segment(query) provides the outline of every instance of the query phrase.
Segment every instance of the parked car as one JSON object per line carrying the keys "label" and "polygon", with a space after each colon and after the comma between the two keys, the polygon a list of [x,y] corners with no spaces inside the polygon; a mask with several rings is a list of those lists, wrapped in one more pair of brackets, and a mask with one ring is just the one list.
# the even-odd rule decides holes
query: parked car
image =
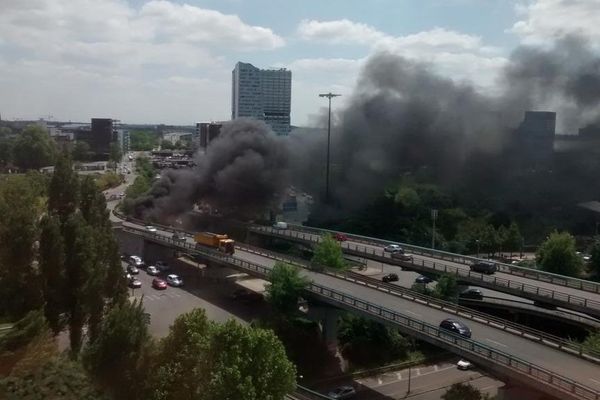
{"label": "parked car", "polygon": [[152,282],[152,287],[155,289],[159,290],[163,290],[167,288],[167,283],[163,280],[158,278],[154,278]]}
{"label": "parked car", "polygon": [[483,295],[482,291],[479,289],[473,288],[469,288],[460,293],[459,296],[461,298],[467,299],[482,300],[484,296]]}
{"label": "parked car", "polygon": [[385,252],[395,253],[397,252],[404,253],[404,251],[402,247],[396,244],[390,244],[384,247],[384,249]]}
{"label": "parked car", "polygon": [[433,279],[424,275],[420,275],[415,279],[415,283],[423,284],[427,284],[433,282]]}
{"label": "parked car", "polygon": [[160,272],[157,267],[151,265],[150,267],[149,265],[146,271],[148,275],[155,276],[159,275]]}
{"label": "parked car", "polygon": [[390,273],[382,277],[382,281],[386,283],[390,282],[394,282],[399,280],[398,275],[394,273]]}
{"label": "parked car", "polygon": [[141,288],[142,284],[142,283],[139,279],[135,278],[131,278],[130,280],[129,278],[128,285],[129,287],[134,289],[137,288]]}
{"label": "parked car", "polygon": [[156,227],[149,225],[144,227],[146,228],[145,229],[150,232],[157,232],[157,231]]}
{"label": "parked car", "polygon": [[471,271],[480,273],[489,274],[494,274],[497,270],[496,264],[492,262],[486,261],[479,261],[472,264],[471,263],[470,269]]}
{"label": "parked car", "polygon": [[184,242],[186,241],[186,237],[183,233],[179,232],[174,232],[172,236],[172,239],[176,241]]}
{"label": "parked car", "polygon": [[164,272],[170,270],[170,269],[169,265],[165,262],[159,260],[155,262],[155,266],[157,267],[159,271]]}
{"label": "parked car", "polygon": [[138,256],[132,255],[130,256],[129,256],[128,260],[127,260],[129,264],[134,266],[137,267],[142,267],[143,263],[143,260]]}
{"label": "parked car", "polygon": [[392,252],[391,254],[391,258],[396,259],[402,261],[407,261],[412,262],[413,260],[413,256],[408,254],[403,253],[405,252],[401,252],[397,251],[399,252]]}
{"label": "parked car", "polygon": [[339,232],[334,235],[335,240],[342,242],[348,240],[347,235],[343,233],[339,233]]}
{"label": "parked car", "polygon": [[283,230],[288,229],[288,224],[286,222],[278,221],[280,222],[276,222],[273,224],[273,228],[278,229],[279,229]]}
{"label": "parked car", "polygon": [[177,275],[173,274],[169,274],[166,279],[167,283],[172,286],[176,287],[180,287],[183,286],[183,280]]}
{"label": "parked car", "polygon": [[439,326],[441,330],[442,329],[462,336],[467,338],[471,338],[471,330],[465,324],[460,321],[448,318],[442,321]]}
{"label": "parked car", "polygon": [[473,368],[474,367],[472,363],[466,360],[465,360],[462,359],[457,362],[457,368],[460,370],[469,370]]}
{"label": "parked car", "polygon": [[355,389],[351,386],[341,386],[329,392],[328,395],[331,399],[350,399],[355,397],[356,393]]}
{"label": "parked car", "polygon": [[139,274],[139,269],[134,265],[128,265],[126,268],[127,272],[132,275],[136,275]]}

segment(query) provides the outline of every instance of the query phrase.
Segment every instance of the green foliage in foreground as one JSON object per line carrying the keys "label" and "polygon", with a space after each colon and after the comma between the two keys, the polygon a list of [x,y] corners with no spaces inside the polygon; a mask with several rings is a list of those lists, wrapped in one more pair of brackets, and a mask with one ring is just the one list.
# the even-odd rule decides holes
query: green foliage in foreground
{"label": "green foliage in foreground", "polygon": [[478,389],[474,387],[469,384],[460,383],[456,383],[451,386],[441,398],[444,400],[491,400],[489,395],[481,393]]}

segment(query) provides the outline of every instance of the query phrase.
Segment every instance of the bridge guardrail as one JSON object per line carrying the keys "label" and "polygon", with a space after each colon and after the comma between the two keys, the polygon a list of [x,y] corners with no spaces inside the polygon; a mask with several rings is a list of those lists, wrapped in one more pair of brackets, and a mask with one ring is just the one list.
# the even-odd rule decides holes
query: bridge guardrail
{"label": "bridge guardrail", "polygon": [[[422,259],[411,262],[397,260],[386,256],[383,250],[376,250],[350,243],[345,249],[351,251],[360,256],[369,256],[374,259],[387,263],[407,267],[420,267],[434,273],[448,273],[473,283],[498,290],[504,289],[519,296],[526,294],[534,295],[550,302],[558,302],[577,307],[584,312],[593,312],[596,316],[600,316],[600,302],[582,297],[548,289],[491,275],[487,275],[470,271],[470,270]],[[313,235],[291,230],[280,230],[269,227],[253,227],[252,230],[262,231],[274,236],[294,238],[313,243],[318,243],[321,238]]]}
{"label": "bridge guardrail", "polygon": [[[373,245],[384,246],[390,244],[397,244],[408,250],[412,253],[416,254],[459,263],[467,265],[477,261],[490,261],[474,257],[413,245],[406,243],[389,241],[365,236],[342,232],[318,228],[308,227],[300,225],[288,224],[288,229],[293,229],[297,231],[310,232],[320,235],[324,233],[343,233],[353,241]],[[600,283],[585,280],[533,269],[510,264],[492,261],[497,267],[500,272],[518,276],[525,277],[558,285],[573,288],[592,293],[600,293]],[[263,227],[256,224],[254,227]]]}
{"label": "bridge guardrail", "polygon": [[[357,298],[348,294],[310,282],[306,290],[315,295],[375,317],[398,325],[418,336],[424,336],[435,342],[444,344],[469,354],[474,358],[484,361],[493,361],[507,370],[546,385],[554,389],[581,399],[600,400],[600,392],[579,383],[571,379],[504,352],[494,349],[476,341],[444,332],[437,327],[375,304]],[[134,232],[149,239],[169,244],[173,247],[185,248],[201,255],[208,259],[222,264],[236,266],[256,274],[264,278],[268,276],[269,268],[214,251],[199,249],[189,243],[178,242],[165,236],[123,226],[124,230]]]}
{"label": "bridge guardrail", "polygon": [[[469,319],[525,338],[552,347],[595,363],[600,364],[600,352],[585,350],[582,345],[547,333],[483,313],[460,305],[420,293],[407,288],[389,283],[351,271],[338,272],[334,271],[321,272],[342,279],[373,287],[399,297],[413,301]],[[293,264],[303,268],[309,269],[309,265],[303,260],[285,256],[247,244],[237,244],[237,246],[245,251]]]}

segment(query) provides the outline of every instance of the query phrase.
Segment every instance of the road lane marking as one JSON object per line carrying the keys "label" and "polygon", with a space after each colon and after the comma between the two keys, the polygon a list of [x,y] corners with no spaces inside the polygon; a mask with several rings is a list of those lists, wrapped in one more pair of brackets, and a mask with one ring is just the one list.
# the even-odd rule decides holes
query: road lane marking
{"label": "road lane marking", "polygon": [[489,342],[497,345],[503,347],[507,348],[508,346],[502,343],[495,341],[491,339],[486,338],[485,340]]}
{"label": "road lane marking", "polygon": [[437,364],[435,365],[434,366],[434,372],[437,372],[439,368]]}
{"label": "road lane marking", "polygon": [[398,380],[402,380],[402,376],[400,372],[396,372],[396,375]]}
{"label": "road lane marking", "polygon": [[405,309],[404,311],[415,316],[420,317],[421,317],[421,314],[415,313],[409,310],[407,310]]}
{"label": "road lane marking", "polygon": [[380,378],[382,377],[378,377],[377,379],[378,383],[378,385],[381,385],[383,382],[384,381]]}

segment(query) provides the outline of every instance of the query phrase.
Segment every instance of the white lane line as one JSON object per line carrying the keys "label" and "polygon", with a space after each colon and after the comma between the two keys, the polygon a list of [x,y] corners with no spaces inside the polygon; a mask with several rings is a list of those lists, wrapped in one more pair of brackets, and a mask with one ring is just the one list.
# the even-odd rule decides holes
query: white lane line
{"label": "white lane line", "polygon": [[419,317],[421,317],[421,314],[415,313],[409,310],[404,309],[404,311],[412,315]]}
{"label": "white lane line", "polygon": [[599,385],[600,385],[600,381],[597,380],[593,378],[590,378],[590,380]]}
{"label": "white lane line", "polygon": [[439,368],[437,364],[435,365],[434,366],[434,371],[437,372]]}
{"label": "white lane line", "polygon": [[378,383],[378,385],[381,385],[383,382],[384,381],[380,378],[382,377],[378,377],[377,379]]}
{"label": "white lane line", "polygon": [[416,368],[416,376],[420,376],[421,374],[420,368]]}
{"label": "white lane line", "polygon": [[402,380],[402,376],[400,372],[396,372],[396,375],[398,380]]}
{"label": "white lane line", "polygon": [[502,343],[495,341],[491,339],[486,338],[485,340],[489,342],[497,345],[503,347],[507,348],[508,346]]}

